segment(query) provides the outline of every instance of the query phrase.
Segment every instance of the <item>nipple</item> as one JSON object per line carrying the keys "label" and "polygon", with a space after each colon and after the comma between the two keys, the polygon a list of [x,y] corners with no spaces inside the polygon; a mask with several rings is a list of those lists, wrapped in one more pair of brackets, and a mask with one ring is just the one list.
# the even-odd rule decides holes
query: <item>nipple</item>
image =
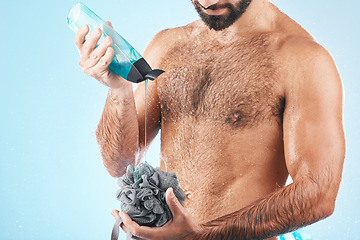
{"label": "nipple", "polygon": [[233,120],[236,121],[240,120],[241,118],[241,112],[239,111],[235,111],[233,115]]}
{"label": "nipple", "polygon": [[239,122],[242,118],[242,112],[239,110],[237,110],[230,115],[229,116],[228,118],[227,116],[226,122],[229,123],[234,123]]}

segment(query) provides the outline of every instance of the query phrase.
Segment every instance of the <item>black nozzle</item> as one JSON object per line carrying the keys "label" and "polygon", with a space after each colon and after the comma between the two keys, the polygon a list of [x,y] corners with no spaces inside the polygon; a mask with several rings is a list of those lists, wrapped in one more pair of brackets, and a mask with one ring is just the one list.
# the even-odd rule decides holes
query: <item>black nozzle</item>
{"label": "black nozzle", "polygon": [[160,75],[163,73],[164,73],[164,71],[160,69],[154,69],[145,75],[145,79],[154,80]]}
{"label": "black nozzle", "polygon": [[147,62],[146,62],[144,58],[141,58],[135,62],[132,66],[128,74],[127,80],[132,81],[130,82],[138,83],[143,81],[147,79],[153,80],[157,78],[157,77],[165,71],[159,69],[155,69],[153,71]]}

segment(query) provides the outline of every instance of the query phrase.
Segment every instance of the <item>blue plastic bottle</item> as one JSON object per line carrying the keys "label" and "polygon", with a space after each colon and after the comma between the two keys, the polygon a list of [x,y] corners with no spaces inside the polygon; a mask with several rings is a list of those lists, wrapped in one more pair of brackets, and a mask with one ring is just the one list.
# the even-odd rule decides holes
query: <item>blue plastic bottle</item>
{"label": "blue plastic bottle", "polygon": [[72,7],[67,18],[67,25],[76,33],[83,25],[87,24],[89,27],[89,35],[95,28],[100,28],[102,31],[102,35],[99,41],[100,42],[107,36],[111,37],[113,41],[111,46],[114,50],[114,57],[109,67],[112,71],[131,82],[138,83],[147,79],[153,80],[165,71],[157,69],[152,70],[149,65],[137,50],[132,47],[127,41],[110,26],[87,7],[83,4],[79,2]]}

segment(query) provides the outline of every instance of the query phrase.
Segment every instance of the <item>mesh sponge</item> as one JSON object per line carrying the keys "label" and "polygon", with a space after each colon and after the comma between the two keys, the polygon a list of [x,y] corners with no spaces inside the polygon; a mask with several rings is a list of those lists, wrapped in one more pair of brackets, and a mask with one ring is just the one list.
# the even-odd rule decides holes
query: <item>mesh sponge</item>
{"label": "mesh sponge", "polygon": [[121,203],[121,210],[129,215],[132,219],[134,221],[143,226],[156,227],[161,227],[172,218],[171,212],[165,200],[165,193],[168,188],[173,188],[174,194],[182,205],[186,199],[184,191],[180,188],[175,172],[164,172],[159,168],[154,168],[146,162],[145,163],[141,163],[135,168],[131,165],[128,166],[126,172],[123,177],[118,178],[117,181],[119,188],[116,194],[118,199]]}

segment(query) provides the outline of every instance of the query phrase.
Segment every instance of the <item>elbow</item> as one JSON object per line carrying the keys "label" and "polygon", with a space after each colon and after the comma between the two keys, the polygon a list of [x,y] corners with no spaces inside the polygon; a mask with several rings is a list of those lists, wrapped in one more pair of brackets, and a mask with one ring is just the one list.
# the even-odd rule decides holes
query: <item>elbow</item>
{"label": "elbow", "polygon": [[316,210],[319,220],[324,219],[329,217],[334,213],[335,209],[336,195],[338,195],[333,192],[335,191],[327,191],[322,194],[321,195],[320,200],[315,208],[316,208]]}
{"label": "elbow", "polygon": [[131,165],[136,166],[136,162],[134,158],[135,157],[126,157],[122,156],[121,158],[117,156],[101,153],[103,162],[102,160],[104,166],[107,171],[112,177],[117,178],[123,176],[126,172],[128,166]]}
{"label": "elbow", "polygon": [[322,203],[322,206],[319,207],[319,213],[320,219],[324,219],[329,217],[334,213],[335,209],[335,201],[333,200],[331,201],[327,201],[326,203]]}
{"label": "elbow", "polygon": [[308,196],[307,200],[307,204],[308,212],[311,217],[312,221],[316,222],[323,219],[330,217],[334,213],[335,209],[335,204],[337,196],[338,190],[338,185],[333,182],[326,182],[322,181],[323,184],[312,182],[311,186],[308,190],[307,195]]}
{"label": "elbow", "polygon": [[107,165],[105,161],[103,161],[103,164],[105,168],[110,175],[115,178],[122,177],[126,172],[126,167],[122,167],[114,164]]}
{"label": "elbow", "polygon": [[108,172],[111,177],[116,178],[121,177],[120,174],[115,173],[112,171],[107,169]]}
{"label": "elbow", "polygon": [[117,178],[122,177],[125,173],[127,171],[115,171],[108,169],[107,170],[108,172],[112,177]]}

